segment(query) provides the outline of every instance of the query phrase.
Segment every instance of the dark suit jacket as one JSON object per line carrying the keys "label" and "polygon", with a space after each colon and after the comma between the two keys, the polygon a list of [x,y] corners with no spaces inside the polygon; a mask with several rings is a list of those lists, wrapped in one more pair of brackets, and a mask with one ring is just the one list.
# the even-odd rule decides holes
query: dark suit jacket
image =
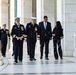
{"label": "dark suit jacket", "polygon": [[0,40],[3,41],[7,41],[7,37],[10,37],[9,30],[7,29],[3,30],[5,29],[1,29],[0,32]]}
{"label": "dark suit jacket", "polygon": [[[37,35],[39,31],[38,32],[39,29],[37,28],[39,28],[37,24],[32,25],[31,21],[30,24],[29,22],[26,26],[26,30],[24,31],[26,31],[27,39],[28,40],[31,42],[36,42],[37,38],[35,37],[37,37],[36,33]],[[36,29],[36,30],[35,31],[35,29]]]}
{"label": "dark suit jacket", "polygon": [[24,25],[20,24],[20,25],[19,29],[18,27],[15,23],[15,26],[14,24],[11,31],[11,35],[14,39],[17,35],[17,37],[22,37],[23,35],[24,39],[26,37],[25,34],[25,30]]}
{"label": "dark suit jacket", "polygon": [[52,38],[52,34],[51,23],[49,22],[47,22],[47,26],[45,30],[44,26],[44,22],[40,22],[39,25],[39,29],[40,39],[41,41],[44,40],[44,39],[46,35],[46,39],[49,40],[50,40],[51,36]]}

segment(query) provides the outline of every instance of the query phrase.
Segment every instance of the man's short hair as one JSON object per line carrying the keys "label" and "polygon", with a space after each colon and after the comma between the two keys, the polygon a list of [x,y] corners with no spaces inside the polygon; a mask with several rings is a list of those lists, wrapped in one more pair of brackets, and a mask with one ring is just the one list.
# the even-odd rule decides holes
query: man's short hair
{"label": "man's short hair", "polygon": [[6,26],[6,24],[3,24],[3,26]]}
{"label": "man's short hair", "polygon": [[17,17],[16,16],[15,21],[21,18]]}
{"label": "man's short hair", "polygon": [[44,19],[49,17],[45,16],[44,15]]}

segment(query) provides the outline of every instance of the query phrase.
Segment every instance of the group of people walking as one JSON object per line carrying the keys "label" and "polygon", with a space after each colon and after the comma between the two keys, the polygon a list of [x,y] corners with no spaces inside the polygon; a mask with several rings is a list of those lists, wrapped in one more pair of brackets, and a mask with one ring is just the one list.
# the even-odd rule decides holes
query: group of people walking
{"label": "group of people walking", "polygon": [[19,62],[17,61],[22,62],[23,60],[23,45],[24,39],[27,43],[27,52],[29,56],[30,61],[36,61],[35,54],[35,48],[37,40],[37,37],[40,41],[40,59],[43,59],[44,45],[45,47],[45,60],[49,60],[49,45],[50,39],[51,41],[53,37],[54,54],[55,59],[57,60],[59,59],[59,55],[61,60],[63,59],[63,54],[61,46],[61,39],[63,39],[63,31],[60,21],[57,21],[54,29],[53,30],[52,32],[51,24],[52,23],[48,22],[48,17],[46,16],[44,16],[44,20],[43,21],[39,23],[39,26],[36,22],[36,18],[34,17],[31,18],[31,22],[26,25],[26,27],[23,26],[25,25],[20,24],[20,18],[16,18],[15,21],[15,23],[12,28],[11,32],[10,34],[8,28],[7,30],[6,28],[6,24],[4,24],[0,30],[0,38],[2,46],[1,52],[3,57],[6,57],[6,52],[7,42],[7,38],[8,36],[10,40],[10,35],[12,36],[13,48],[13,50],[14,62],[17,63]]}

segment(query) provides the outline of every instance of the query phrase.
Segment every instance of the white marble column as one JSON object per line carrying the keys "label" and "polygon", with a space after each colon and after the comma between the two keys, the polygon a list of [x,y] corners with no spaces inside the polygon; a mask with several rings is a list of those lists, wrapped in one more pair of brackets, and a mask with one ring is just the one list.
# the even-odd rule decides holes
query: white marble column
{"label": "white marble column", "polygon": [[[0,67],[3,63],[1,51],[1,40],[0,42]],[[1,0],[0,1],[0,26],[1,24]]]}
{"label": "white marble column", "polygon": [[1,21],[2,19],[1,24],[5,24],[3,23],[7,24],[7,29],[8,27],[8,21],[9,23],[8,18],[9,14],[8,13],[8,8],[9,6],[8,1],[10,0],[0,0],[2,1],[1,4]]}
{"label": "white marble column", "polygon": [[44,12],[44,0],[36,0],[36,6],[37,8],[36,9],[37,13],[36,11],[37,19],[37,23],[38,23],[43,20]]}
{"label": "white marble column", "polygon": [[24,7],[23,5],[24,13],[23,12],[24,16],[23,19],[24,17],[24,24],[28,24],[26,23],[30,22],[31,19],[29,18],[32,17],[32,0],[28,1],[30,0],[22,0],[25,2],[23,3]]}
{"label": "white marble column", "polygon": [[36,1],[38,0],[32,0],[32,16],[35,17],[36,17],[36,11],[37,13],[36,8],[37,10]]}

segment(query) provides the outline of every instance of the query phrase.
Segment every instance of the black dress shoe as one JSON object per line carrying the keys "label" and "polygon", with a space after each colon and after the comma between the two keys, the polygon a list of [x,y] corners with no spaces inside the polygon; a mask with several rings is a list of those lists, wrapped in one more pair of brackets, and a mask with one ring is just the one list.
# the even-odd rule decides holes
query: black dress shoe
{"label": "black dress shoe", "polygon": [[4,54],[3,57],[6,57]]}
{"label": "black dress shoe", "polygon": [[55,60],[58,60],[58,58],[55,58]]}
{"label": "black dress shoe", "polygon": [[16,55],[14,54],[13,52],[12,56]]}
{"label": "black dress shoe", "polygon": [[31,61],[33,61],[32,57],[30,60]]}
{"label": "black dress shoe", "polygon": [[39,58],[42,59],[42,57]]}
{"label": "black dress shoe", "polygon": [[45,60],[49,60],[48,56],[47,58],[46,56]]}
{"label": "black dress shoe", "polygon": [[14,61],[14,64],[18,63],[18,61]]}
{"label": "black dress shoe", "polygon": [[37,59],[33,58],[34,61],[37,61],[35,60]]}
{"label": "black dress shoe", "polygon": [[22,60],[20,60],[18,61],[22,63]]}
{"label": "black dress shoe", "polygon": [[61,60],[63,60],[63,58],[61,56]]}

